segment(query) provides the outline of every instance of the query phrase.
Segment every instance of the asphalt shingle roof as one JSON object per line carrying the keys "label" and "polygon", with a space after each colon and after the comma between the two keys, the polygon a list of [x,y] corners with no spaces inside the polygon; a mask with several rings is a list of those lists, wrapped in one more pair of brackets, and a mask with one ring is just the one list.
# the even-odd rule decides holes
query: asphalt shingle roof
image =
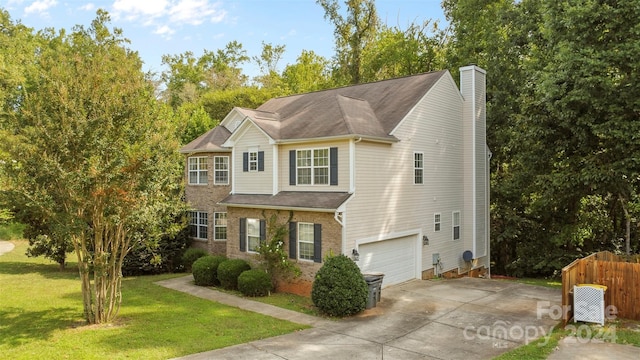
{"label": "asphalt shingle roof", "polygon": [[221,201],[220,204],[230,206],[247,206],[254,207],[258,206],[267,207],[300,208],[322,210],[335,210],[349,198],[350,194],[346,192],[305,192],[283,191],[275,195],[253,194],[231,194]]}
{"label": "asphalt shingle roof", "polygon": [[230,149],[221,146],[230,136],[232,132],[221,126],[217,126],[197,138],[180,149],[180,153],[205,152],[209,152],[230,151]]}
{"label": "asphalt shingle roof", "polygon": [[319,138],[346,135],[359,135],[386,138],[394,138],[389,134],[440,78],[447,71],[439,71],[387,80],[271,99],[256,109],[268,115],[253,121],[275,140]]}

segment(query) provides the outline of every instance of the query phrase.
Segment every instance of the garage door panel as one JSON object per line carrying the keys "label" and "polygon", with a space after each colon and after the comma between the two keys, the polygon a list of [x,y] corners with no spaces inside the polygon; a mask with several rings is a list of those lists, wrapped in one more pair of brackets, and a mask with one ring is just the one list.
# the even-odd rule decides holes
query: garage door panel
{"label": "garage door panel", "polygon": [[416,255],[415,251],[416,239],[414,235],[409,237],[405,237],[363,244],[359,246],[360,259],[359,264],[363,272],[381,272],[385,274],[383,285],[386,286],[410,280],[415,278]]}

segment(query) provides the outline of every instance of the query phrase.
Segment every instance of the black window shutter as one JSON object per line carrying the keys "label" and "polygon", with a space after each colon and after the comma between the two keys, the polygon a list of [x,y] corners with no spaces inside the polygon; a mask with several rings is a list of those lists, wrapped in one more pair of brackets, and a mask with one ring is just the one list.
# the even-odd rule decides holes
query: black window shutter
{"label": "black window shutter", "polygon": [[323,262],[322,261],[322,257],[321,253],[322,247],[322,228],[321,224],[314,224],[314,262],[319,263]]}
{"label": "black window shutter", "polygon": [[330,150],[330,185],[338,185],[338,148],[336,147],[331,147]]}
{"label": "black window shutter", "polygon": [[266,220],[262,219],[264,220],[260,220],[259,226],[260,236],[260,242],[261,244],[265,242],[266,240]]}
{"label": "black window shutter", "polygon": [[289,225],[289,256],[292,260],[297,258],[297,223],[295,222],[290,222]]}
{"label": "black window shutter", "polygon": [[239,248],[241,252],[245,252],[246,250],[246,218],[240,218],[239,231]]}
{"label": "black window shutter", "polygon": [[248,172],[249,170],[249,156],[248,152],[244,152],[243,155],[243,172]]}
{"label": "black window shutter", "polygon": [[264,171],[264,151],[259,151],[258,154],[258,171]]}
{"label": "black window shutter", "polygon": [[289,179],[290,185],[296,185],[296,151],[294,150],[290,150],[289,155]]}

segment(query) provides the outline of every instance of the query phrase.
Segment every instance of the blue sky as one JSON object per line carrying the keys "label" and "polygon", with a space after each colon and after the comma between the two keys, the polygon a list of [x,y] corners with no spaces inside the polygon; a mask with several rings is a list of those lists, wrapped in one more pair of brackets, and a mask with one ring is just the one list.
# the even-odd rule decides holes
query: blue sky
{"label": "blue sky", "polygon": [[[333,55],[334,38],[333,27],[324,17],[324,10],[312,0],[97,0],[93,1],[57,0],[0,0],[0,7],[8,10],[13,21],[19,20],[25,25],[37,30],[47,27],[71,29],[76,24],[89,26],[98,8],[106,9],[112,17],[112,27],[122,28],[125,37],[131,40],[130,48],[138,51],[145,64],[144,70],[162,72],[161,60],[162,54],[178,54],[190,50],[197,56],[202,55],[203,49],[214,50],[222,48],[229,42],[235,40],[241,43],[249,56],[259,56],[263,42],[275,45],[285,45],[285,53],[279,64],[280,71],[287,64],[295,63],[302,50],[311,50],[320,55],[329,58]],[[390,26],[399,26],[404,29],[412,21],[421,22],[426,19],[439,19],[441,25],[446,24],[439,0],[377,0],[376,5],[380,18]],[[257,69],[249,67],[244,70],[250,76],[257,76]]]}

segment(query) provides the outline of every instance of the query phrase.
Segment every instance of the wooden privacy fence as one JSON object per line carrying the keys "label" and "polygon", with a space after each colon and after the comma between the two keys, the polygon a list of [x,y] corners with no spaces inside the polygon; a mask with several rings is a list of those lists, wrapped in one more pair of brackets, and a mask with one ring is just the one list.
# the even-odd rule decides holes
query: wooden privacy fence
{"label": "wooden privacy fence", "polygon": [[604,296],[605,307],[613,305],[617,311],[616,317],[636,320],[640,320],[640,257],[636,257],[630,261],[625,258],[604,250],[581,259],[576,260],[562,269],[562,293],[563,325],[573,318],[573,286],[579,284],[595,284],[608,286]]}

